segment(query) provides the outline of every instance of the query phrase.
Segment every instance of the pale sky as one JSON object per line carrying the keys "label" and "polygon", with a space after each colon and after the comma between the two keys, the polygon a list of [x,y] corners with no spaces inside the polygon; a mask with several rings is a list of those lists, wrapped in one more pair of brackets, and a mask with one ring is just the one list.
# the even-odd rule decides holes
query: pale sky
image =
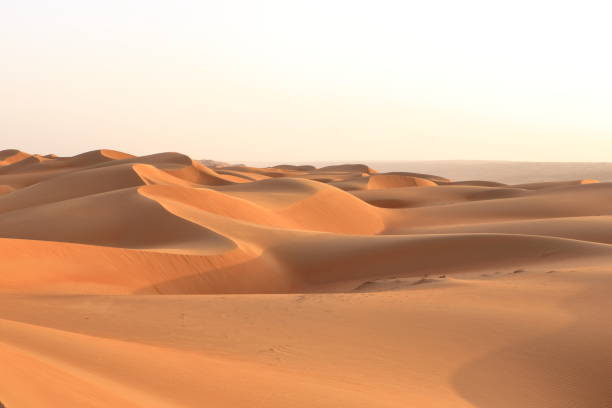
{"label": "pale sky", "polygon": [[111,148],[137,154],[177,150],[193,157],[235,161],[486,159],[552,161],[612,161],[612,4],[608,1],[480,0],[476,1],[242,0],[153,1],[149,0],[66,1],[0,0],[0,148],[18,148],[32,153],[69,155],[99,148]]}

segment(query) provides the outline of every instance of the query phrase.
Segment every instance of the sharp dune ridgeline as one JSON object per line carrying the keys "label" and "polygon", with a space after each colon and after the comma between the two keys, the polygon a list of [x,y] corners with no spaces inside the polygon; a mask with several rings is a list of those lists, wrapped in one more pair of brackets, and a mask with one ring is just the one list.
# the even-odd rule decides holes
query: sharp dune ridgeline
{"label": "sharp dune ridgeline", "polygon": [[0,360],[0,402],[7,407],[350,407],[604,408],[612,405],[612,253],[612,184],[587,177],[562,181],[534,180],[505,184],[495,180],[455,180],[405,169],[391,172],[377,171],[365,163],[321,167],[288,165],[260,168],[211,161],[198,161],[177,152],[138,156],[111,150],[97,150],[70,157],[0,150]]}

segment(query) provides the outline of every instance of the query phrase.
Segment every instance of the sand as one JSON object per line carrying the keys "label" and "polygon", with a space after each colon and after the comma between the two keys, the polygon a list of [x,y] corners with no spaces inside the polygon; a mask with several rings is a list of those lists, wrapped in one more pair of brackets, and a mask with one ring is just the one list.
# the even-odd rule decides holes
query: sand
{"label": "sand", "polygon": [[221,165],[211,168],[176,152],[139,157],[111,150],[97,150],[69,158],[7,150],[0,152],[0,360],[0,401],[7,407],[494,407],[612,407],[612,322],[606,317],[612,305],[612,184],[588,179],[506,185],[482,180],[456,182],[441,176],[408,172],[381,173],[362,163],[323,167],[283,165],[267,168]]}

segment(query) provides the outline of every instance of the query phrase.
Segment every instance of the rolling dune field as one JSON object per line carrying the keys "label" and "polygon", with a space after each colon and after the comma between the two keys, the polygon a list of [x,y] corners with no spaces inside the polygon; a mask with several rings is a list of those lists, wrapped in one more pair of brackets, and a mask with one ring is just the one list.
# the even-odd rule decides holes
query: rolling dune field
{"label": "rolling dune field", "polygon": [[612,184],[590,179],[519,183],[510,185],[484,180],[451,180],[443,176],[406,171],[379,172],[362,163],[322,167],[283,165],[265,168],[225,165],[209,167],[180,153],[163,153],[140,157],[112,150],[97,150],[70,157],[0,150],[0,402],[8,408],[73,407],[353,407],[612,408],[612,321],[607,318],[612,307]]}

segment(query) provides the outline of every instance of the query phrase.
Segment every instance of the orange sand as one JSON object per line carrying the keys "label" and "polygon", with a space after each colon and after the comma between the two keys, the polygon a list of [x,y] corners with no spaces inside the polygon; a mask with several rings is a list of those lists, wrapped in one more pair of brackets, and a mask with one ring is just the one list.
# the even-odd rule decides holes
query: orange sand
{"label": "orange sand", "polygon": [[586,180],[508,185],[484,181],[453,182],[443,177],[413,173],[380,173],[362,164],[322,167],[281,165],[263,169],[241,166],[208,167],[179,153],[165,153],[140,157],[110,150],[91,151],[74,157],[41,156],[8,149],[0,152],[0,249],[2,256],[0,283],[0,401],[7,407],[367,407],[604,408],[612,405],[612,320],[607,318],[612,302],[612,184]]}

